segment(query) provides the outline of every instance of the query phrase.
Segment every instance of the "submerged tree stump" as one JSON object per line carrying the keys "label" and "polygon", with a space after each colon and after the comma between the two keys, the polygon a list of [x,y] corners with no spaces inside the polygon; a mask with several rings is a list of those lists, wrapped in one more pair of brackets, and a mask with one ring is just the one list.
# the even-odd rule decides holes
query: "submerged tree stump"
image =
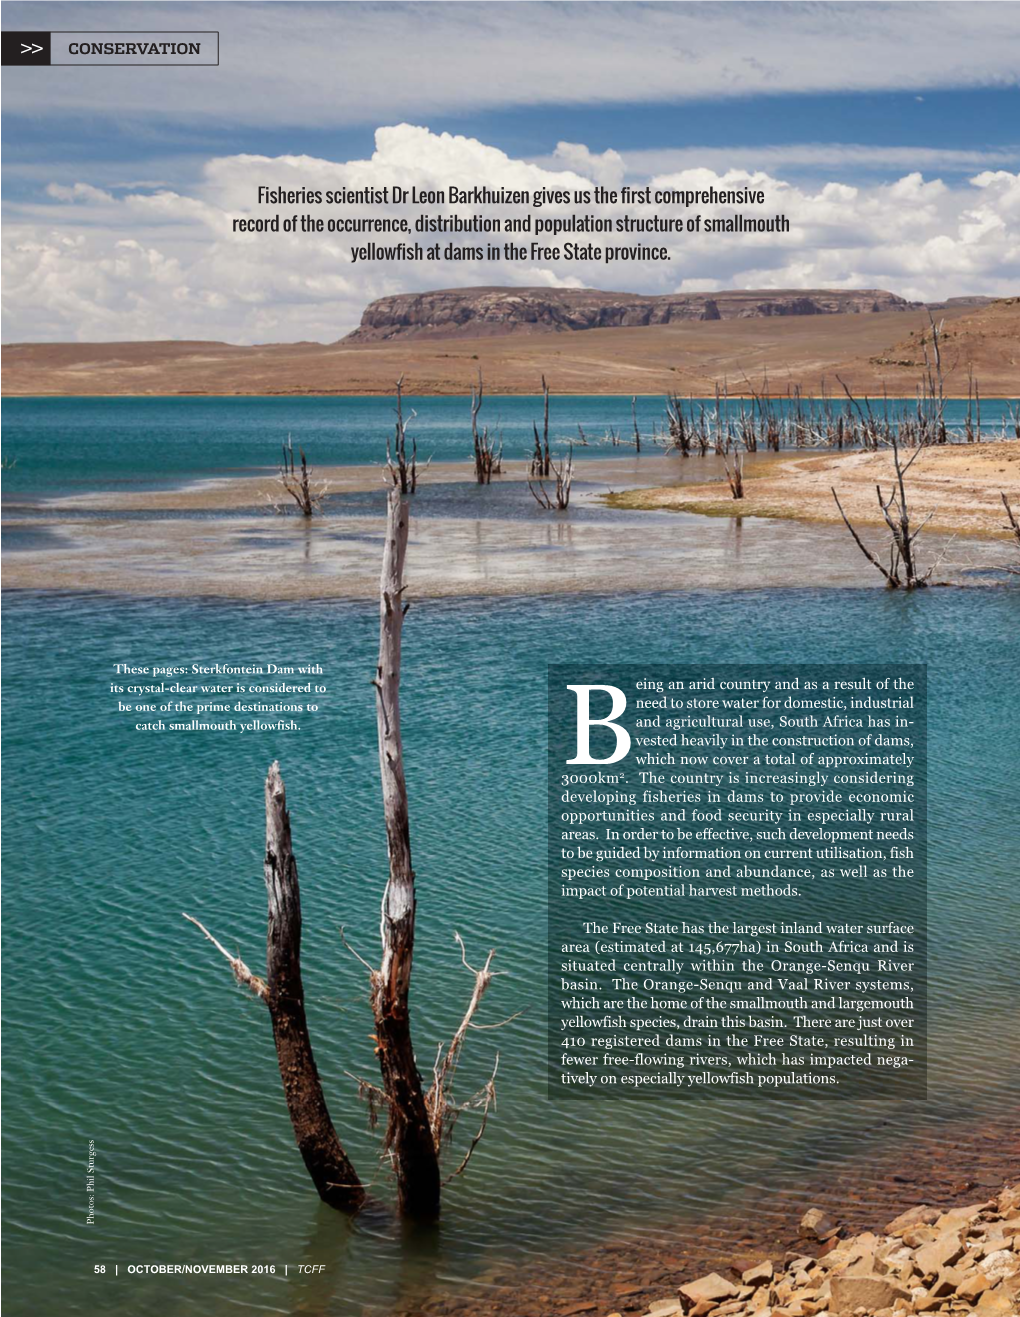
{"label": "submerged tree stump", "polygon": [[186,914],[227,959],[238,982],[266,1004],[270,1014],[282,1083],[297,1145],[320,1198],[333,1209],[355,1212],[364,1204],[366,1192],[337,1135],[324,1098],[307,1025],[300,963],[301,917],[297,866],[292,847],[290,821],[279,764],[274,761],[268,771],[265,786],[266,832],[264,874],[268,903],[267,944],[267,980],[255,976],[240,957],[232,956],[198,920]]}
{"label": "submerged tree stump", "polygon": [[307,1026],[300,962],[301,920],[297,865],[292,849],[290,819],[286,806],[285,787],[276,761],[270,767],[265,784],[266,838],[264,873],[268,901],[266,1002],[270,1013],[282,1082],[298,1148],[322,1201],[341,1210],[358,1210],[366,1193],[336,1134],[324,1097]]}

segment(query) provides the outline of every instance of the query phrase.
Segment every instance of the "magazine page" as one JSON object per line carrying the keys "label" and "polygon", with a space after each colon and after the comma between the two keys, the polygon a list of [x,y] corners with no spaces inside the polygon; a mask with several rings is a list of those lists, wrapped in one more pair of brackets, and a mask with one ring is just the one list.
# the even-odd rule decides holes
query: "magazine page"
{"label": "magazine page", "polygon": [[1020,847],[1017,829],[1020,675],[1020,4],[947,2],[407,3],[9,0],[3,12],[3,597],[4,1300],[8,1317],[278,1314],[324,1317],[999,1317],[1020,1312]]}

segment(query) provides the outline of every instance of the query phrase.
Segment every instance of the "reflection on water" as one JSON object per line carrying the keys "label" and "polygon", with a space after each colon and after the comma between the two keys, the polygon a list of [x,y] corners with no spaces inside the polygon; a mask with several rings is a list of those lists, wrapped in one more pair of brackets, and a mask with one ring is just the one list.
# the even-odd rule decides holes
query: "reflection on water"
{"label": "reflection on water", "polygon": [[36,523],[28,524],[19,524],[17,520],[5,516],[3,527],[0,531],[0,543],[3,553],[20,552],[42,549],[65,548],[67,540],[53,528]]}
{"label": "reflection on water", "polygon": [[[264,1008],[235,988],[219,959],[179,914],[189,909],[255,967],[265,938],[260,784],[269,759],[279,756],[287,782],[304,897],[307,1007],[334,1119],[382,1202],[391,1190],[349,1072],[372,1077],[375,1066],[363,968],[339,944],[339,924],[361,954],[374,958],[386,855],[379,811],[372,690],[377,618],[372,605],[306,602],[276,605],[24,595],[5,599],[4,748],[19,771],[8,774],[3,829],[9,859],[2,926],[6,964],[6,1233],[20,1260],[8,1294],[10,1312],[141,1314],[250,1312],[389,1315],[397,1301],[441,1287],[481,1294],[492,1266],[543,1260],[553,1271],[571,1268],[571,1254],[610,1236],[671,1242],[712,1209],[784,1189],[859,1155],[894,1128],[906,1164],[914,1138],[955,1121],[972,1129],[1015,1104],[1020,1068],[1015,1012],[1018,843],[1014,820],[1017,596],[1007,591],[941,591],[910,599],[877,591],[771,590],[489,601],[416,601],[405,630],[405,731],[420,902],[415,994],[417,1040],[424,1056],[460,1019],[468,986],[452,933],[508,971],[485,999],[485,1022],[523,1013],[497,1035],[479,1032],[463,1062],[462,1094],[480,1087],[500,1049],[500,1107],[468,1174],[452,1183],[439,1230],[409,1235],[382,1209],[351,1223],[317,1204],[293,1146]],[[545,855],[544,736],[546,664],[597,654],[619,661],[927,661],[930,687],[931,1076],[928,1103],[628,1100],[558,1105],[544,1096]],[[108,686],[113,661],[246,662],[322,662],[331,691],[298,735],[145,737],[115,715]],[[276,1262],[289,1276],[123,1277],[127,1263]],[[97,1145],[97,1225],[84,1229],[84,1155],[90,1137]],[[727,553],[748,528],[719,522]],[[122,1274],[95,1279],[91,1268],[104,1258]],[[294,1266],[321,1262],[326,1271],[295,1278]],[[546,527],[550,547],[565,527]]]}
{"label": "reflection on water", "polygon": [[[488,486],[446,476],[435,466],[413,500],[411,573],[415,591],[429,595],[785,586],[809,583],[839,586],[881,583],[842,526],[755,516],[731,517],[659,510],[633,510],[607,506],[602,495],[649,481],[715,481],[721,477],[721,459],[637,459],[633,456],[587,467],[599,479],[575,480],[570,508],[562,513],[541,509],[522,479],[506,479]],[[156,506],[121,509],[105,495],[94,496],[98,507],[64,503],[6,505],[5,527],[11,580],[23,587],[267,598],[334,595],[367,598],[376,591],[386,492],[375,471],[356,471],[349,487],[324,498],[322,517],[274,516],[262,506],[172,508]],[[920,544],[926,562],[937,560],[939,581],[1002,582],[1008,547],[997,541],[948,536],[929,525]],[[773,462],[774,454],[758,453],[747,466]]]}

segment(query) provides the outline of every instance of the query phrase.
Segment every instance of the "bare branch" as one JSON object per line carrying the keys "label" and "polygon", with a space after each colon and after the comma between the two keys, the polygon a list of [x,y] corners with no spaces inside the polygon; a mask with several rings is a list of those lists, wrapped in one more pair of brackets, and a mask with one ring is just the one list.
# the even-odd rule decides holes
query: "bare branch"
{"label": "bare branch", "polygon": [[499,1054],[497,1053],[492,1074],[481,1093],[482,1116],[480,1124],[462,1160],[456,1169],[444,1179],[444,1185],[448,1183],[461,1174],[466,1168],[486,1129],[490,1108],[494,1108],[496,1104],[496,1092],[495,1083],[499,1060]]}
{"label": "bare branch", "polygon": [[[278,485],[294,502],[300,514],[306,517],[311,517],[321,510],[322,502],[328,489],[328,482],[324,479],[314,481],[303,449],[299,449],[300,469],[295,466],[292,437],[288,434],[287,443],[283,445],[282,459],[277,478]],[[281,514],[287,509],[266,493],[265,498],[272,512]]]}
{"label": "bare branch", "polygon": [[459,1105],[452,1100],[453,1083],[465,1038],[469,1029],[476,1027],[473,1021],[485,992],[496,975],[491,966],[495,951],[490,950],[482,967],[478,970],[468,963],[464,941],[458,932],[453,936],[461,952],[462,964],[474,978],[473,989],[462,1021],[445,1049],[440,1045],[433,1069],[433,1082],[426,1097],[434,1143],[440,1150],[450,1142],[458,1115],[483,1103],[484,1109],[481,1125],[458,1168],[444,1182],[460,1174],[467,1164],[485,1129],[489,1108],[495,1101],[495,1069],[484,1089],[467,1104]]}
{"label": "bare branch", "polygon": [[340,938],[346,950],[368,970],[370,974],[374,973],[373,967],[350,945],[345,936],[345,930],[344,926],[340,926],[339,931]]}
{"label": "bare branch", "polygon": [[232,955],[210,932],[201,922],[185,912],[182,912],[184,918],[196,926],[228,961],[235,978],[240,985],[246,987],[257,997],[263,1000],[268,999],[268,989],[266,983],[252,972],[240,958]]}
{"label": "bare branch", "polygon": [[898,587],[900,583],[893,570],[887,569],[866,546],[848,518],[844,510],[834,487],[830,488],[844,523],[864,555],[881,573],[892,588]]}

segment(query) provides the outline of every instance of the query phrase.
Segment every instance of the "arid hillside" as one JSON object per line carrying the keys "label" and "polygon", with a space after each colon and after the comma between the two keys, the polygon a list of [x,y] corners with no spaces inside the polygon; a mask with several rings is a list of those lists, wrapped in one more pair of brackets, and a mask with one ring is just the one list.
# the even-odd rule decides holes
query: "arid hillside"
{"label": "arid hillside", "polygon": [[[553,392],[618,394],[679,392],[710,396],[717,382],[735,394],[747,391],[747,379],[758,389],[766,372],[771,393],[782,394],[798,384],[805,394],[838,391],[837,371],[859,392],[912,396],[923,372],[922,334],[931,330],[926,309],[782,316],[591,329],[580,332],[397,341],[276,344],[242,347],[212,342],[168,342],[10,345],[3,352],[3,389],[6,395],[230,395],[385,394],[401,374],[408,394],[466,394],[482,368],[489,393],[529,394],[538,391],[544,373]],[[967,303],[946,305],[934,314],[943,320],[947,393],[966,396],[971,367],[984,396],[1020,396],[1020,298],[1011,298],[977,310]]]}
{"label": "arid hillside", "polygon": [[[956,317],[948,310],[934,311],[935,322],[945,321],[940,340],[942,363],[949,392],[966,394],[968,377],[971,371],[981,391],[1017,394],[1020,371],[1020,296],[1001,300]],[[905,336],[887,350],[869,357],[866,362],[854,361],[846,367],[851,373],[880,371],[891,391],[909,391],[919,372],[924,369],[926,345],[931,356],[931,326],[912,327]],[[994,380],[1004,381],[1001,386],[992,386]]]}

